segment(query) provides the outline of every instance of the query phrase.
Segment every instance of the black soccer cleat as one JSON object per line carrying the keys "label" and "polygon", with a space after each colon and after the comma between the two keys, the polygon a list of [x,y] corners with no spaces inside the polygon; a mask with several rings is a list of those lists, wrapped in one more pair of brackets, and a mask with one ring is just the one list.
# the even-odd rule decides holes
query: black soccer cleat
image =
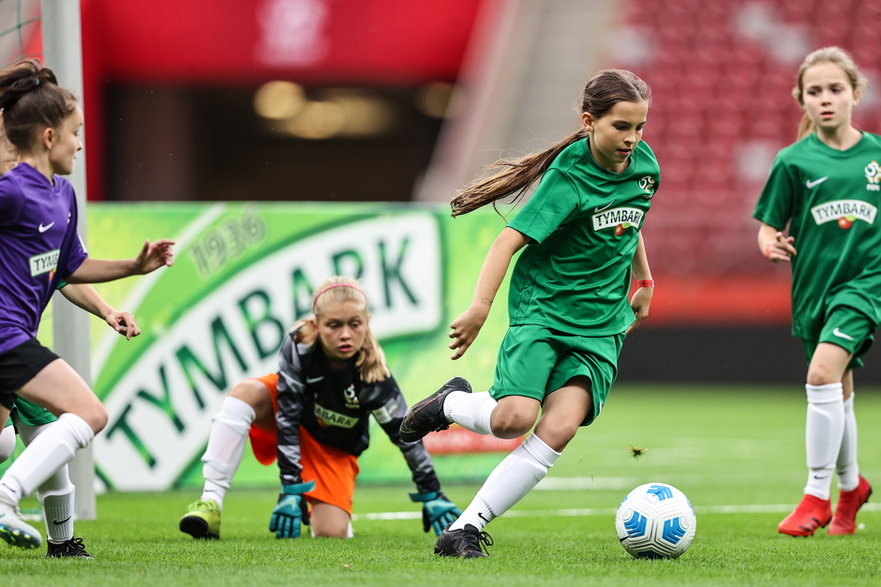
{"label": "black soccer cleat", "polygon": [[489,558],[485,548],[493,545],[493,541],[488,533],[479,530],[474,526],[467,523],[462,530],[444,530],[437,540],[434,551],[436,555],[465,558]]}
{"label": "black soccer cleat", "polygon": [[414,442],[419,440],[430,432],[448,429],[450,425],[443,412],[444,399],[453,391],[462,391],[468,393],[472,391],[470,384],[464,378],[455,377],[446,383],[436,392],[417,403],[407,412],[400,426],[400,439],[406,442]]}
{"label": "black soccer cleat", "polygon": [[65,542],[59,543],[48,542],[48,549],[46,558],[75,558],[94,559],[85,549],[82,538],[73,538]]}

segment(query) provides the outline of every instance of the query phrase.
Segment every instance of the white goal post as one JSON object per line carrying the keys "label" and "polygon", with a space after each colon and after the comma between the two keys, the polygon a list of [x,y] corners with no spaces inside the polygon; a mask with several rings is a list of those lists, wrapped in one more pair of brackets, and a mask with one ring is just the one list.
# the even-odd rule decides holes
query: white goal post
{"label": "white goal post", "polygon": [[[60,85],[73,91],[83,105],[82,59],[80,0],[41,0],[43,52],[44,63],[55,72]],[[62,296],[56,293],[56,299],[53,305],[53,348],[61,356],[91,385],[89,315],[65,300],[59,301]],[[92,451],[90,446],[77,452],[70,465],[71,480],[76,487],[75,502],[75,518],[81,520],[90,520],[96,518],[95,478]],[[85,149],[77,155],[77,164],[69,178],[76,192],[79,211],[78,230],[84,242],[86,241],[86,202]],[[85,133],[81,132],[81,139],[85,144]]]}

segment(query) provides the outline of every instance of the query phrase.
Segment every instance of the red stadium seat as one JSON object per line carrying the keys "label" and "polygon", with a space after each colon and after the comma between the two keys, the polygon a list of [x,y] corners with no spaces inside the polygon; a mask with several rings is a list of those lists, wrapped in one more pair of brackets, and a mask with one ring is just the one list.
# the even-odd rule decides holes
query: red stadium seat
{"label": "red stadium seat", "polygon": [[[654,101],[645,135],[662,163],[662,190],[653,212],[653,227],[665,236],[652,241],[652,255],[662,266],[669,263],[679,270],[744,263],[757,272],[771,271],[748,253],[754,247],[755,227],[750,215],[775,151],[793,140],[801,113],[790,92],[795,85],[799,61],[789,63],[769,49],[774,39],[744,39],[733,23],[743,3],[690,0],[633,0],[628,6],[629,23],[644,25],[655,37],[659,51],[641,73],[653,89]],[[805,34],[813,46],[838,45],[851,51],[858,64],[870,71],[881,58],[881,3],[858,0],[763,0],[773,18],[783,26],[798,27],[790,32]],[[867,130],[881,131],[881,98],[857,108],[854,121]],[[731,257],[731,250],[744,250],[743,255]],[[741,167],[744,153],[749,167]]]}

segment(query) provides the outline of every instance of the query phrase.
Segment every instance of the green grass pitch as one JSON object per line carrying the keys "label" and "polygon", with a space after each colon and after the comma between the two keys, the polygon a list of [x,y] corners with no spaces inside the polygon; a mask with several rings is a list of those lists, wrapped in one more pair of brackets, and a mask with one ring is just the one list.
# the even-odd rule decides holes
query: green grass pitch
{"label": "green grass pitch", "polygon": [[[177,531],[177,520],[195,493],[109,494],[98,497],[98,520],[77,523],[77,531],[97,560],[45,560],[43,548],[35,552],[0,547],[0,577],[9,585],[397,585],[706,585],[881,585],[881,510],[872,499],[857,519],[861,526],[856,536],[830,537],[822,530],[809,540],[778,535],[776,525],[800,497],[805,475],[803,442],[804,394],[797,384],[788,389],[711,385],[681,387],[621,385],[614,390],[599,421],[579,433],[545,481],[511,511],[486,528],[495,540],[488,560],[446,560],[432,555],[434,536],[422,533],[417,508],[407,498],[408,486],[358,486],[354,540],[311,539],[277,540],[266,530],[276,491],[234,488],[226,498],[221,541],[195,541]],[[697,509],[698,529],[692,547],[678,560],[634,560],[619,546],[614,529],[614,511],[623,496],[636,485],[651,481],[664,481],[683,489]],[[856,401],[861,430],[860,457],[863,474],[881,489],[881,447],[874,438],[881,419],[881,388],[859,390]],[[464,508],[477,489],[476,484],[445,486],[450,497]],[[631,457],[631,447],[645,449],[640,459]]]}

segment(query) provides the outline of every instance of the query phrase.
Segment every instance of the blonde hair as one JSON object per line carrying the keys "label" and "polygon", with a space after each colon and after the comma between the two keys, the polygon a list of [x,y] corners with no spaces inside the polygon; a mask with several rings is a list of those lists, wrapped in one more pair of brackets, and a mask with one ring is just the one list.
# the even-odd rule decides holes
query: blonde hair
{"label": "blonde hair", "polygon": [[[498,173],[477,179],[458,192],[451,201],[452,217],[465,214],[491,202],[495,205],[496,201],[514,193],[513,203],[517,201],[537,179],[543,175],[557,156],[569,145],[587,136],[586,130],[582,128],[545,151],[528,155],[516,160],[499,160],[484,169],[505,168]],[[600,118],[611,110],[614,105],[620,102],[651,102],[651,90],[645,82],[630,71],[615,69],[605,69],[598,72],[588,80],[583,92],[580,107],[580,113],[589,113],[595,118]]]}
{"label": "blonde hair", "polygon": [[[846,75],[853,91],[858,95],[864,91],[868,82],[848,52],[836,46],[831,46],[816,50],[807,55],[798,70],[796,86],[792,90],[792,94],[800,106],[804,107],[804,84],[803,79],[805,71],[810,67],[826,63],[830,63],[839,66]],[[796,137],[796,141],[800,140],[816,131],[816,125],[805,112],[799,123]]]}
{"label": "blonde hair", "polygon": [[365,327],[366,331],[364,343],[360,350],[356,366],[359,370],[361,380],[366,383],[373,383],[381,381],[391,376],[387,366],[384,353],[369,327],[369,315],[367,298],[363,288],[356,278],[335,276],[328,279],[318,286],[313,294],[313,306],[314,321],[307,319],[302,319],[295,324],[294,331],[298,330],[295,341],[299,343],[311,343],[319,338],[315,325],[319,318],[329,305],[347,301],[355,301],[363,305],[363,310],[366,318]]}

